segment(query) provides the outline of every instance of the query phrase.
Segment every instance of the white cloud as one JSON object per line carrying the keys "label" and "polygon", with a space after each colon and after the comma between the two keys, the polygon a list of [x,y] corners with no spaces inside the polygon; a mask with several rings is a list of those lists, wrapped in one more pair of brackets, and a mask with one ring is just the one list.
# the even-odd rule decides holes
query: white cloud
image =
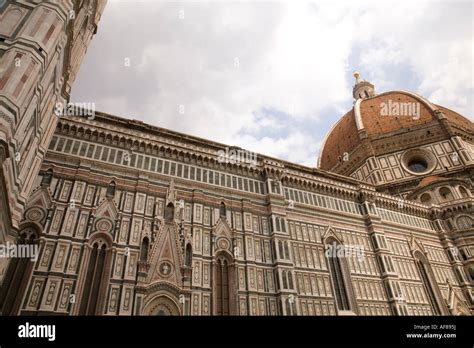
{"label": "white cloud", "polygon": [[[360,61],[361,70],[368,72],[379,91],[392,85],[391,66],[396,65],[416,72],[419,82],[419,91],[433,101],[466,113],[473,101],[468,91],[472,84],[472,36],[462,32],[470,19],[468,14],[441,3],[353,1],[308,3],[304,2],[146,2],[139,5],[114,1],[108,4],[74,90],[75,100],[94,100],[98,109],[112,114],[139,119],[149,123],[308,165],[314,166],[321,142],[329,128],[351,105],[351,83],[348,72],[360,67],[349,66],[349,62]],[[130,57],[132,64],[129,68],[123,66],[124,57]],[[463,16],[462,20],[448,17],[451,12]],[[262,113],[263,108],[274,111]]]}
{"label": "white cloud", "polygon": [[[474,87],[473,70],[473,31],[471,27],[473,19],[472,2],[462,1],[444,1],[438,2],[423,1],[419,2],[386,3],[386,7],[375,7],[363,15],[363,33],[357,40],[357,44],[369,48],[361,54],[361,61],[379,87],[388,85],[395,89],[404,89],[403,86],[392,86],[392,70],[387,65],[403,66],[413,72],[419,81],[415,90],[431,101],[454,109],[467,117],[473,118],[473,91]],[[389,7],[390,15],[386,14]]]}

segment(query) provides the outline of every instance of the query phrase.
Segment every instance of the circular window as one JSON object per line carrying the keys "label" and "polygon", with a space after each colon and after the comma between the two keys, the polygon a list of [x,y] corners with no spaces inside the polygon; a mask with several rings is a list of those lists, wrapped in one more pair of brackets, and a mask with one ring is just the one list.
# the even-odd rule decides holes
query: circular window
{"label": "circular window", "polygon": [[436,165],[436,157],[430,152],[426,150],[422,149],[413,149],[409,150],[402,155],[402,166],[405,170],[411,174],[416,175],[423,175],[433,171]]}
{"label": "circular window", "polygon": [[424,172],[428,168],[428,164],[427,163],[424,159],[420,158],[415,158],[411,160],[410,160],[408,164],[408,168],[413,172],[420,173]]}
{"label": "circular window", "polygon": [[228,240],[226,238],[222,237],[217,240],[217,245],[219,249],[228,249],[230,248],[230,244]]}

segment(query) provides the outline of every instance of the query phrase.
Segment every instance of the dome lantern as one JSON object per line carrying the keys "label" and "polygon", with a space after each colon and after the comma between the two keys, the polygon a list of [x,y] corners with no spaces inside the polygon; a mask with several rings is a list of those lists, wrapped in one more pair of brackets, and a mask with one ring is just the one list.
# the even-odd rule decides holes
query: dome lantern
{"label": "dome lantern", "polygon": [[355,78],[355,84],[353,88],[353,96],[355,100],[362,99],[364,99],[375,96],[375,90],[374,85],[367,81],[363,80],[359,80],[359,76],[360,76],[359,72],[356,71],[352,74]]}

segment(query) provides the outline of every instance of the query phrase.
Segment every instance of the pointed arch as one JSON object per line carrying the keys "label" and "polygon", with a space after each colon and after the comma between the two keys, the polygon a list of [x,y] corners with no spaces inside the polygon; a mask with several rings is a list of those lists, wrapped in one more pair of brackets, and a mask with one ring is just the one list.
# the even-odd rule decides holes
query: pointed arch
{"label": "pointed arch", "polygon": [[185,266],[190,267],[192,266],[192,257],[193,253],[191,244],[189,242],[186,247],[185,254]]}
{"label": "pointed arch", "polygon": [[214,307],[214,315],[235,315],[235,302],[236,298],[235,293],[235,269],[232,257],[227,251],[221,251],[216,256],[214,264]]}
{"label": "pointed arch", "polygon": [[352,282],[350,278],[350,273],[347,261],[344,256],[340,256],[339,249],[344,247],[343,243],[334,235],[331,235],[325,238],[326,257],[330,272],[336,302],[336,306],[339,312],[351,311],[355,313],[357,312],[357,307],[352,286]]}
{"label": "pointed arch", "polygon": [[173,287],[168,284],[160,283],[149,289],[146,291],[151,291],[151,292],[144,301],[144,304],[141,311],[142,315],[171,316],[178,316],[182,314],[182,309],[179,303],[179,295],[180,297],[179,289]]}
{"label": "pointed arch", "polygon": [[285,299],[286,315],[292,315],[292,310],[291,306],[290,301],[289,299]]}
{"label": "pointed arch", "polygon": [[149,246],[149,238],[146,236],[145,236],[142,241],[142,243],[140,251],[140,261],[145,262],[146,262],[148,258]]}
{"label": "pointed arch", "polygon": [[284,271],[282,273],[282,277],[283,289],[288,289],[287,273],[288,272]]}
{"label": "pointed arch", "polygon": [[226,217],[226,206],[224,202],[221,202],[220,205],[219,212],[219,216],[222,217]]}
{"label": "pointed arch", "polygon": [[294,289],[293,284],[293,280],[291,271],[288,271],[288,283],[289,289]]}
{"label": "pointed arch", "polygon": [[279,240],[278,243],[279,258],[283,259],[285,255],[284,254],[283,241]]}
{"label": "pointed arch", "polygon": [[51,168],[49,168],[45,173],[42,178],[41,185],[41,186],[48,187],[49,187],[52,181],[53,177],[53,169]]}
{"label": "pointed arch", "polygon": [[285,233],[287,232],[286,227],[285,219],[283,218],[281,218],[281,224],[282,232],[286,232]]}
{"label": "pointed arch", "polygon": [[174,204],[171,202],[169,202],[165,208],[165,221],[167,222],[171,222],[174,220],[175,210]]}
{"label": "pointed arch", "polygon": [[428,260],[424,254],[419,250],[414,250],[413,255],[420,277],[422,281],[426,296],[429,301],[434,315],[440,315],[447,314],[444,308],[443,304],[443,300],[440,295],[440,291],[438,287]]}
{"label": "pointed arch", "polygon": [[[0,312],[4,315],[15,315],[20,314],[21,306],[21,302],[31,277],[35,263],[31,257],[16,257],[10,259],[0,290]],[[34,224],[26,224],[22,226],[18,236],[16,244],[18,248],[24,248],[34,252],[38,252],[37,246],[40,233]]]}
{"label": "pointed arch", "polygon": [[81,296],[81,300],[79,306],[79,315],[99,315],[103,314],[103,304],[105,299],[106,291],[108,284],[108,270],[110,266],[111,252],[110,253],[111,238],[107,235],[101,233],[93,237],[88,243],[89,253],[83,275],[84,287]]}
{"label": "pointed arch", "polygon": [[116,189],[116,185],[115,181],[111,181],[108,185],[106,192],[106,197],[109,198],[113,199],[115,197]]}
{"label": "pointed arch", "polygon": [[285,259],[289,260],[290,259],[290,255],[288,241],[285,241],[284,244],[284,253]]}

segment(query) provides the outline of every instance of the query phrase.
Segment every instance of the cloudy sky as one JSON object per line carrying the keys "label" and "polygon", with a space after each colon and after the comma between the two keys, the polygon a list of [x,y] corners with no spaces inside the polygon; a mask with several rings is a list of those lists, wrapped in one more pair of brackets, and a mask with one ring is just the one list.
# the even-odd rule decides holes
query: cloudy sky
{"label": "cloudy sky", "polygon": [[95,36],[90,46],[73,89],[71,100],[77,102],[94,102],[97,110],[221,142],[305,165],[314,167],[321,143],[330,128],[352,105],[353,70],[360,70],[361,78],[373,82],[377,92],[399,89],[417,92],[432,101],[450,108],[472,119],[474,90],[473,55],[474,11],[471,1],[278,1],[117,1],[109,0]]}

